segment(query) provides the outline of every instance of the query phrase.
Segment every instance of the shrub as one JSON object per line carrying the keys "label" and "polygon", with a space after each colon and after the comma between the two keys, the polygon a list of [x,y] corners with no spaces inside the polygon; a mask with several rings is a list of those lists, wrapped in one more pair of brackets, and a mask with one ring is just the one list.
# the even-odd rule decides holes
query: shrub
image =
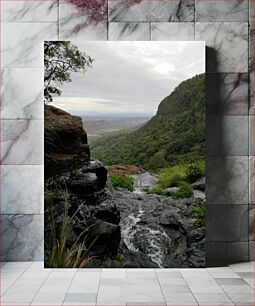
{"label": "shrub", "polygon": [[187,180],[191,183],[193,183],[203,176],[203,172],[199,164],[198,163],[194,163],[189,165],[188,166],[186,172],[186,176]]}
{"label": "shrub", "polygon": [[191,185],[186,183],[184,184],[182,184],[179,188],[173,195],[173,199],[177,199],[190,198],[193,194],[193,189]]}
{"label": "shrub", "polygon": [[198,224],[200,226],[204,226],[205,224],[205,210],[206,212],[205,206],[205,202],[203,201],[201,201],[197,206],[193,207],[192,212],[192,217],[195,218],[194,222]]}
{"label": "shrub", "polygon": [[162,169],[159,174],[159,178],[158,183],[160,187],[165,188],[181,185],[179,184],[184,181],[191,183],[192,183],[201,177],[205,175],[205,162],[201,160],[193,163],[184,164],[180,164],[169,168]]}
{"label": "shrub", "polygon": [[124,174],[122,175],[112,174],[110,175],[112,183],[114,187],[120,187],[128,189],[129,191],[133,191],[133,178],[131,176]]}
{"label": "shrub", "polygon": [[177,165],[175,166],[170,168],[162,169],[159,174],[159,178],[158,183],[162,188],[166,188],[170,187],[175,186],[179,183],[178,182],[185,180],[186,176],[185,171],[185,166],[183,165]]}
{"label": "shrub", "polygon": [[152,189],[151,187],[147,193],[150,194],[154,194],[158,195],[167,196],[167,192],[159,186],[157,185],[155,186],[152,187]]}

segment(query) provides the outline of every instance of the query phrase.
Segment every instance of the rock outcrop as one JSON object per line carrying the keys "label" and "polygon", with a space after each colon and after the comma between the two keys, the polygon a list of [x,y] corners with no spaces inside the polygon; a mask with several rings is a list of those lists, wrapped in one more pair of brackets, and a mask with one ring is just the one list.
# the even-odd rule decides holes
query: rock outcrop
{"label": "rock outcrop", "polygon": [[67,242],[66,247],[70,247],[79,241],[82,243],[85,239],[88,246],[92,246],[89,255],[110,258],[117,255],[118,250],[121,237],[121,233],[119,224],[120,220],[120,214],[116,207],[116,203],[107,182],[107,171],[101,162],[90,158],[90,153],[86,133],[83,128],[81,118],[69,114],[52,106],[45,106],[45,187],[48,193],[52,193],[50,201],[45,200],[45,244],[46,258],[51,249],[52,237],[52,222],[55,228],[56,234],[59,237],[64,223],[67,230]]}

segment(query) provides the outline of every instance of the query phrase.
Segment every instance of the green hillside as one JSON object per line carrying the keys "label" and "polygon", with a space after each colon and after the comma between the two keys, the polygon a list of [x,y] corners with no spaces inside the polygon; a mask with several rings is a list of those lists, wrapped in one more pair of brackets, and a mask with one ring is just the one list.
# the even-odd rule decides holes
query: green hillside
{"label": "green hillside", "polygon": [[165,167],[171,166],[177,163],[193,161],[200,159],[204,159],[205,149],[205,99],[204,74],[193,77],[183,82],[168,96],[159,104],[157,113],[149,122],[139,129],[129,134],[122,135],[105,138],[95,142],[91,146],[92,152],[92,156],[101,160],[107,165],[118,164],[126,164],[139,166],[149,170],[156,170]]}

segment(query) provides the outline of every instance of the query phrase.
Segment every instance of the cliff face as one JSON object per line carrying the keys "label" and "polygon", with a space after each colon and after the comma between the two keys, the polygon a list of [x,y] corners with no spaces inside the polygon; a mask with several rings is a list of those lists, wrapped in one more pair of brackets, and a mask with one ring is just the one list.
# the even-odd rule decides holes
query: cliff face
{"label": "cliff face", "polygon": [[45,161],[45,178],[49,177],[61,172],[73,163],[73,156],[81,154],[84,160],[89,161],[90,157],[90,151],[87,140],[87,135],[82,126],[82,120],[80,117],[74,116],[64,111],[49,105],[45,105],[44,112],[44,139]]}
{"label": "cliff face", "polygon": [[49,267],[53,265],[49,261],[52,251],[53,244],[52,225],[54,226],[58,241],[61,240],[61,230],[65,224],[67,230],[66,235],[67,242],[65,247],[70,249],[78,241],[81,245],[85,239],[89,246],[94,240],[89,256],[99,256],[100,258],[116,256],[120,241],[120,226],[119,228],[120,215],[116,207],[116,204],[110,191],[107,187],[107,170],[100,161],[91,159],[89,147],[87,143],[87,136],[82,126],[82,119],[73,115],[51,106],[45,106],[45,186],[47,194],[52,194],[49,201],[45,195],[45,265]]}

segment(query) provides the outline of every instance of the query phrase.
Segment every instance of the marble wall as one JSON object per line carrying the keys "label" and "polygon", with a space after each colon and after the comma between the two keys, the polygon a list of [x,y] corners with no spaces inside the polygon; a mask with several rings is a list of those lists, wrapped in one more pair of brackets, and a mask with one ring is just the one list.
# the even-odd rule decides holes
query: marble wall
{"label": "marble wall", "polygon": [[254,52],[253,48],[254,36],[254,0],[209,0],[115,0],[95,1],[95,7],[88,9],[86,6],[87,0],[29,0],[1,0],[1,76],[1,169],[2,179],[1,205],[2,261],[43,260],[43,99],[42,95],[43,77],[43,40],[70,39],[74,41],[79,39],[88,40],[205,40],[207,48],[207,130],[207,234],[206,253],[208,265],[222,264],[253,259],[254,143],[253,133],[254,127]]}

